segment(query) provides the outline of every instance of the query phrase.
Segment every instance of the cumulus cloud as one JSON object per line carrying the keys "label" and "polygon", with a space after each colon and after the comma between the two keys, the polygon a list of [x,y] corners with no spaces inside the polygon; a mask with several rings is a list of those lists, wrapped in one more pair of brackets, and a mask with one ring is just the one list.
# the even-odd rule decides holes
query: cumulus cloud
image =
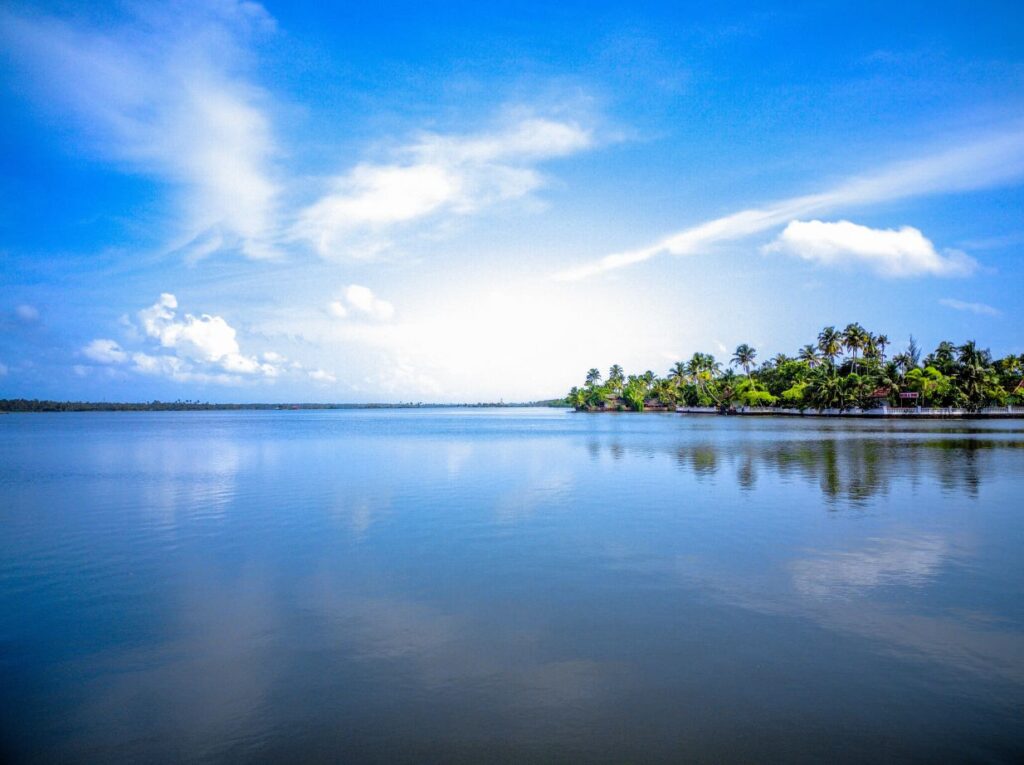
{"label": "cumulus cloud", "polygon": [[176,297],[169,293],[163,293],[155,304],[139,312],[138,317],[146,336],[157,340],[163,348],[173,349],[178,359],[209,365],[219,366],[224,372],[244,375],[261,374],[275,377],[279,370],[273,364],[241,354],[236,331],[223,317],[204,314],[197,316],[188,313],[179,318],[176,312],[178,305]]}
{"label": "cumulus cloud", "polygon": [[116,341],[109,339],[95,339],[82,349],[82,354],[91,360],[103,364],[118,364],[123,363],[128,360],[128,355],[120,346]]}
{"label": "cumulus cloud", "polygon": [[23,64],[39,101],[75,127],[82,143],[103,159],[159,179],[175,189],[183,223],[175,245],[194,258],[222,249],[233,250],[255,259],[274,254],[275,205],[279,188],[268,166],[276,151],[265,111],[268,97],[246,79],[249,41],[273,27],[273,21],[259,3],[225,1],[210,4],[138,6],[137,17],[119,27],[90,27],[81,22],[71,23],[32,13],[0,12],[0,41],[11,56]]}
{"label": "cumulus cloud", "polygon": [[1002,314],[999,310],[992,306],[978,302],[969,302],[951,298],[939,299],[940,304],[955,310],[974,313],[979,315],[996,316]]}
{"label": "cumulus cloud", "polygon": [[236,330],[223,317],[209,314],[195,315],[188,313],[179,316],[177,299],[172,293],[162,293],[156,303],[137,312],[138,328],[132,345],[148,340],[153,347],[129,352],[113,340],[100,338],[94,340],[82,349],[82,355],[100,364],[124,364],[131,361],[130,370],[143,375],[162,376],[181,382],[211,382],[227,384],[239,383],[246,379],[262,379],[275,378],[281,374],[284,357],[272,351],[265,352],[261,358],[241,353]]}
{"label": "cumulus cloud", "polygon": [[35,307],[28,304],[20,304],[15,309],[15,314],[20,321],[27,323],[37,322],[40,317],[40,311]]}
{"label": "cumulus cloud", "polygon": [[[644,262],[664,254],[687,256],[706,252],[716,244],[739,240],[774,229],[798,218],[844,207],[865,206],[916,196],[982,189],[1013,181],[1024,176],[1024,132],[1016,125],[1005,132],[985,136],[949,149],[906,162],[897,163],[868,174],[856,177],[820,193],[788,198],[757,208],[747,209],[695,225],[643,247],[610,254],[590,262],[554,273],[553,278],[560,281],[575,281]],[[955,256],[951,259],[965,267],[967,262]]]}
{"label": "cumulus cloud", "polygon": [[942,276],[967,276],[976,270],[978,262],[961,251],[948,249],[940,254],[919,229],[907,226],[898,229],[876,229],[846,221],[828,222],[817,220],[804,221],[794,220],[789,223],[775,241],[763,248],[767,252],[788,254],[826,266],[862,265],[885,277]]}
{"label": "cumulus cloud", "polygon": [[388,321],[394,314],[394,306],[389,302],[378,298],[370,288],[360,285],[348,285],[344,290],[340,298],[329,303],[328,310],[329,314],[336,318],[346,318],[352,315],[365,317],[380,321]]}
{"label": "cumulus cloud", "polygon": [[499,202],[523,197],[543,186],[545,179],[535,166],[546,160],[575,153],[593,145],[591,132],[575,123],[541,118],[524,118],[494,132],[469,135],[424,134],[410,144],[396,150],[390,163],[361,163],[347,173],[333,179],[330,192],[301,212],[293,232],[296,237],[309,241],[323,257],[373,257],[391,245],[390,234],[396,227],[445,212],[456,215],[467,215]]}

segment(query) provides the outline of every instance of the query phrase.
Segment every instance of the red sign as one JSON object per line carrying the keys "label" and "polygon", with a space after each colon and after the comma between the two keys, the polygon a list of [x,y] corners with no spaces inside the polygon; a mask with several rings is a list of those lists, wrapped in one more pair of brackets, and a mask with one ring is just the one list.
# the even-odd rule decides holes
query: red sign
{"label": "red sign", "polygon": [[902,399],[915,399],[919,397],[919,394],[916,392],[902,392],[898,395]]}

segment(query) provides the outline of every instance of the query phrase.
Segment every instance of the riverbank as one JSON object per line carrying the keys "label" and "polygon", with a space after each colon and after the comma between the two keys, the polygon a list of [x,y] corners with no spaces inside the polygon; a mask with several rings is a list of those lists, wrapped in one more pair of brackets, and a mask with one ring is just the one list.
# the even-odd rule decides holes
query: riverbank
{"label": "riverbank", "polygon": [[869,410],[857,409],[844,410],[832,409],[819,410],[767,407],[741,407],[724,412],[714,407],[677,407],[676,412],[680,414],[723,414],[727,416],[762,416],[868,418],[950,419],[1024,419],[1024,406],[1003,406],[1001,407],[988,407],[975,411],[957,408],[898,407],[883,407]]}

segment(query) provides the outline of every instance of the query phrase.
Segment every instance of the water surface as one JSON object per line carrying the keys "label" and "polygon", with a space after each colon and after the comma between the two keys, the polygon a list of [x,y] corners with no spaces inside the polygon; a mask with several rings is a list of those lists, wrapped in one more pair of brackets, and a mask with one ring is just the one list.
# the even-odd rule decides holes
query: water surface
{"label": "water surface", "polygon": [[1018,422],[901,422],[578,414],[562,410],[469,410],[33,414],[0,416],[0,746],[9,761],[638,761],[1012,761],[1024,758],[1024,427]]}

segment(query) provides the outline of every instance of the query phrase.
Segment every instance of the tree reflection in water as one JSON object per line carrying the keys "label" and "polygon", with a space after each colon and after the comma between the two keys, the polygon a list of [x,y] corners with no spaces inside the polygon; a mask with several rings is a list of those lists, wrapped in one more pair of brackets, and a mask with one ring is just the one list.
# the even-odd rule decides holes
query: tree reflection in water
{"label": "tree reflection in water", "polygon": [[838,431],[811,438],[787,440],[731,440],[722,443],[709,439],[685,443],[664,443],[656,447],[627,445],[618,440],[602,442],[594,438],[587,443],[592,459],[599,459],[603,449],[618,463],[627,455],[638,457],[660,453],[671,457],[678,468],[699,480],[715,479],[724,470],[731,469],[741,491],[755,490],[761,473],[767,473],[783,480],[801,480],[818,487],[827,499],[859,504],[878,496],[886,496],[894,480],[908,481],[912,484],[927,481],[936,483],[945,491],[977,496],[987,456],[997,451],[1024,448],[1024,441],[1017,432],[973,434],[968,428],[961,433],[900,433],[854,434]]}

